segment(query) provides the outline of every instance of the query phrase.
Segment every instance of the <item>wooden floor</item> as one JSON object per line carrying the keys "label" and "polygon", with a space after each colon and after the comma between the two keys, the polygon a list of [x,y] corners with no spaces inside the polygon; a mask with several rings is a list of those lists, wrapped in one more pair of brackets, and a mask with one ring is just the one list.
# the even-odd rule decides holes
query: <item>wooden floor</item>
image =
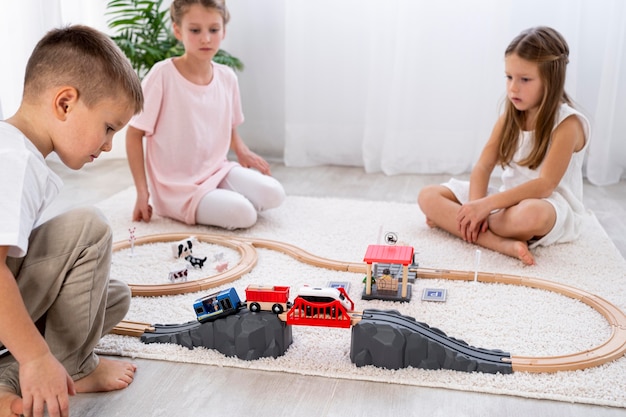
{"label": "wooden floor", "polygon": [[[304,417],[341,416],[512,416],[626,417],[626,410],[606,407],[582,405],[551,401],[399,385],[315,377],[149,360],[135,359],[139,368],[134,383],[126,390],[111,393],[81,394],[71,399],[72,416],[95,417],[124,416],[146,416],[257,415],[278,417],[295,415]],[[414,203],[419,190],[423,185],[445,181],[449,176],[438,176],[365,174],[361,168],[340,167],[290,168],[273,163],[273,175],[283,183],[288,195],[339,197]],[[66,186],[50,211],[50,215],[78,205],[93,204],[133,184],[126,161],[112,159],[98,162],[78,172],[71,171],[54,162],[50,164],[63,178]],[[596,215],[622,255],[626,258],[626,180],[606,188],[585,184],[585,204]]]}

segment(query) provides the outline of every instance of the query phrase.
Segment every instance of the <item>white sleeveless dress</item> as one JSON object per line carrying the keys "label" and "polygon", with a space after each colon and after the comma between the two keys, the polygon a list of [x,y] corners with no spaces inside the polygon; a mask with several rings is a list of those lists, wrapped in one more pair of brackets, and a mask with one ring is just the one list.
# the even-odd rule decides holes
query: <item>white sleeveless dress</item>
{"label": "white sleeveless dress", "polygon": [[[583,164],[590,137],[590,125],[588,120],[583,114],[564,103],[560,107],[555,124],[554,129],[568,117],[574,115],[579,118],[584,129],[585,143],[582,149],[574,153],[565,174],[551,196],[544,199],[554,206],[556,213],[556,222],[551,231],[539,240],[531,242],[530,247],[543,246],[575,240],[579,236],[583,217],[586,211],[582,202],[583,194],[583,176],[582,172]],[[532,145],[532,132],[522,132],[517,150],[510,165],[504,168],[501,176],[502,184],[499,190],[493,187],[489,187],[488,194],[507,190],[533,179],[538,178],[542,166],[532,170],[516,163],[528,155]],[[451,180],[443,184],[453,192],[458,201],[462,204],[469,200],[469,181],[463,181],[452,178]]]}

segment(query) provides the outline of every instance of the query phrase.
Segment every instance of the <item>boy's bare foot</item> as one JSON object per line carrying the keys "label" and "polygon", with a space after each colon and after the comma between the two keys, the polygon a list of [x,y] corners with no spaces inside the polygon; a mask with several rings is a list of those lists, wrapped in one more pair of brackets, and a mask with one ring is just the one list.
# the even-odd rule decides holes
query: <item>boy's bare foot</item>
{"label": "boy's bare foot", "polygon": [[132,363],[115,360],[111,360],[106,358],[100,357],[100,362],[94,371],[90,374],[76,381],[75,386],[76,392],[82,393],[111,391],[123,389],[129,386],[132,383],[137,367]]}
{"label": "boy's bare foot", "polygon": [[428,218],[426,218],[426,223],[430,228],[434,228],[437,227],[435,223],[431,220]]}
{"label": "boy's bare foot", "polygon": [[22,399],[11,390],[7,387],[0,386],[0,417],[18,417],[22,414],[23,410],[22,405]]}

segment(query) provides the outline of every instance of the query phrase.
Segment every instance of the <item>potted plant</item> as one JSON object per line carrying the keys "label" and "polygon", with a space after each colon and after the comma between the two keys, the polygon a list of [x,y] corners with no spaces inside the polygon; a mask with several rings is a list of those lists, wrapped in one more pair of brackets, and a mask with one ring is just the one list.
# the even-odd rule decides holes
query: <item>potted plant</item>
{"label": "potted plant", "polygon": [[[111,17],[108,23],[109,28],[115,30],[117,34],[111,37],[129,59],[133,67],[142,79],[155,63],[167,58],[181,55],[185,51],[172,32],[168,9],[162,7],[163,0],[110,0],[107,5],[107,15]],[[229,66],[237,71],[243,70],[244,66],[240,60],[227,52],[220,49],[214,57],[214,61]]]}

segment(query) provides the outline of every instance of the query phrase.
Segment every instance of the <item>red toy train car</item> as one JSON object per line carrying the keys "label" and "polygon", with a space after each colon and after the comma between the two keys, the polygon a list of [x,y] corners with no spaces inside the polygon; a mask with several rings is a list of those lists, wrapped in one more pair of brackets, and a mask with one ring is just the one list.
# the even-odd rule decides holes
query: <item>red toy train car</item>
{"label": "red toy train car", "polygon": [[271,311],[277,314],[287,312],[286,320],[288,324],[294,324],[333,327],[350,327],[351,321],[349,312],[353,310],[354,304],[343,288],[303,287],[297,293],[293,304],[288,301],[290,288],[286,286],[267,286],[251,285],[246,288],[246,304],[250,312]]}
{"label": "red toy train car", "polygon": [[272,286],[250,285],[245,289],[247,308],[252,312],[257,312],[263,310],[271,311],[276,314],[280,314],[288,310],[291,306],[289,299],[290,286]]}

